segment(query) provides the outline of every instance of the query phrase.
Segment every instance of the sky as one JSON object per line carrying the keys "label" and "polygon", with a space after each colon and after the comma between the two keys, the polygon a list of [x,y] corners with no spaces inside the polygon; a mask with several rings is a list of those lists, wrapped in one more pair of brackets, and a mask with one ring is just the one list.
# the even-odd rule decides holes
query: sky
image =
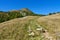
{"label": "sky", "polygon": [[34,12],[34,13],[41,14],[46,14],[56,12],[60,12],[60,0],[0,0],[0,11],[4,11],[15,10],[19,10],[23,8],[27,8]]}

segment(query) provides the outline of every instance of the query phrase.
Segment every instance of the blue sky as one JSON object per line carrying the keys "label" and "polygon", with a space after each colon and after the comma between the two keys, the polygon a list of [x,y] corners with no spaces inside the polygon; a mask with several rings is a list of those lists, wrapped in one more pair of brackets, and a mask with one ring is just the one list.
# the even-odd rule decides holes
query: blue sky
{"label": "blue sky", "polygon": [[0,0],[0,11],[4,11],[15,10],[19,10],[23,8],[28,8],[34,12],[40,14],[47,14],[51,12],[60,12],[60,0]]}

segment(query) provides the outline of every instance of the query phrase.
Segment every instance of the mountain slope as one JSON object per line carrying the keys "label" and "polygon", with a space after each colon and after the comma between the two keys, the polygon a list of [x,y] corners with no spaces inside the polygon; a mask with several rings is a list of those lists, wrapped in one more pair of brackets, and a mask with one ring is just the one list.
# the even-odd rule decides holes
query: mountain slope
{"label": "mountain slope", "polygon": [[54,15],[46,16],[42,17],[38,16],[28,16],[21,18],[17,18],[6,22],[0,23],[0,40],[60,40],[59,36],[60,38],[59,34],[60,36],[60,26],[59,28],[60,24],[60,14],[56,14]]}
{"label": "mountain slope", "polygon": [[7,21],[12,19],[19,18],[27,16],[45,16],[43,15],[35,14],[35,13],[26,8],[24,8],[20,10],[14,10],[6,12],[0,11],[0,23],[3,22]]}

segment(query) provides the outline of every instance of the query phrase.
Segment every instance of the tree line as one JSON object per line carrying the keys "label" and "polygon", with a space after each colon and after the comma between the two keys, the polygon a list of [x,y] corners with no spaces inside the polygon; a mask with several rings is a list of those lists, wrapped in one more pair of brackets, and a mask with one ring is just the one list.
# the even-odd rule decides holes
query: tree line
{"label": "tree line", "polygon": [[52,12],[54,13],[50,13],[47,15],[51,15],[55,14],[60,13],[60,12]]}

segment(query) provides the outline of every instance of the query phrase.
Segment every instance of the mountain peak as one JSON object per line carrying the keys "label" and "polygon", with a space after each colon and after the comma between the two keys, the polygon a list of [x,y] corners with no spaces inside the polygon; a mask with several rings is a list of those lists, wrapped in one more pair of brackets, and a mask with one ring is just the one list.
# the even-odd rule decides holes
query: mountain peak
{"label": "mountain peak", "polygon": [[27,8],[22,8],[21,11],[31,11]]}
{"label": "mountain peak", "polygon": [[27,8],[22,8],[22,10],[30,10]]}

